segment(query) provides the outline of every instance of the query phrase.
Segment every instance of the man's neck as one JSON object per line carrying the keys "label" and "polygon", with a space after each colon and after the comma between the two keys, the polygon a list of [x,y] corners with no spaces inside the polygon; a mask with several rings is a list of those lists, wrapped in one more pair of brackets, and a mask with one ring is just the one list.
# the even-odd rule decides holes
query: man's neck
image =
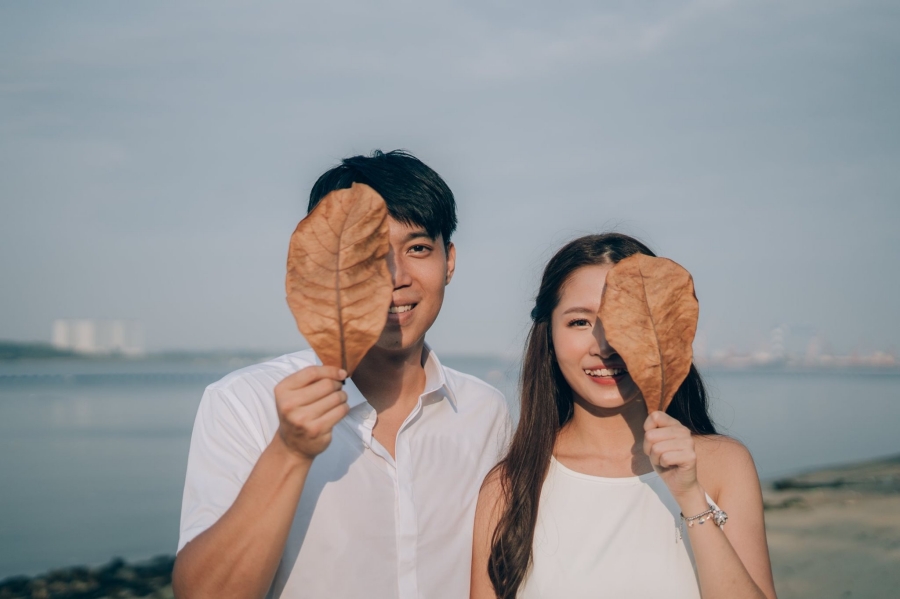
{"label": "man's neck", "polygon": [[362,394],[378,413],[388,410],[397,410],[408,414],[424,391],[426,379],[423,365],[426,358],[424,340],[411,347],[400,351],[386,351],[376,346],[369,351],[357,367],[351,379]]}

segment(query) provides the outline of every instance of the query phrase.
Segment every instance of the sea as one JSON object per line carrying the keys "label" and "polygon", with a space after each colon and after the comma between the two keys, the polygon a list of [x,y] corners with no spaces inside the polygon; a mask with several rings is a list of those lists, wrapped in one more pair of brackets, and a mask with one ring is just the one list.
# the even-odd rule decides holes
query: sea
{"label": "sea", "polygon": [[[0,579],[78,565],[103,564],[116,556],[133,562],[176,551],[181,497],[192,425],[203,388],[227,373],[251,362],[245,358],[157,358],[149,359],[61,359],[0,362]],[[900,453],[900,371],[727,371],[701,369],[711,392],[712,415],[721,431],[742,441],[752,451],[761,479],[768,480],[823,466],[841,464]],[[504,392],[516,416],[516,381],[520,370],[516,361],[497,356],[453,355],[441,357],[445,365],[481,377]]]}

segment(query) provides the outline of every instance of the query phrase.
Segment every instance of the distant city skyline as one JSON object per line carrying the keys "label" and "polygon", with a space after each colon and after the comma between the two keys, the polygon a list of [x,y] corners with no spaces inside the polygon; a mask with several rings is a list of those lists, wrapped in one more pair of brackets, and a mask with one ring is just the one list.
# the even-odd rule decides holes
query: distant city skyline
{"label": "distant city skyline", "polygon": [[[738,368],[768,366],[811,367],[892,367],[900,366],[896,347],[878,348],[851,348],[848,353],[835,352],[832,345],[822,333],[807,326],[782,324],[770,329],[768,342],[752,345],[732,343],[722,347],[708,348],[706,331],[698,330],[694,344],[694,360],[700,365],[712,365]],[[53,323],[49,344],[56,349],[87,355],[120,355],[139,358],[146,354],[143,326],[140,321],[116,319],[82,319],[57,319]],[[307,347],[306,342],[292,348],[262,347],[249,348],[235,347],[218,349],[236,351],[293,351]],[[204,350],[190,347],[156,348],[156,353]],[[518,359],[517,352],[500,352],[508,359]],[[483,353],[473,349],[466,353],[476,354]]]}
{"label": "distant city skyline", "polygon": [[145,353],[142,324],[134,320],[110,319],[104,320],[84,319],[58,319],[54,321],[50,343],[55,349],[72,351],[84,354],[120,354],[130,356],[139,356]]}
{"label": "distant city skyline", "polygon": [[145,350],[285,349],[305,346],[283,299],[287,240],[303,214],[309,189],[319,174],[347,155],[406,147],[439,172],[454,191],[459,207],[458,266],[429,342],[441,352],[520,353],[542,267],[557,248],[576,235],[613,228],[637,236],[693,273],[701,308],[700,325],[705,351],[760,352],[780,324],[817,330],[833,355],[887,353],[900,344],[900,174],[900,68],[900,15],[892,2],[678,0],[670,3],[439,2],[423,5],[345,1],[318,3],[123,4],[88,0],[76,3],[0,2],[0,340],[47,341],[56,318],[133,319],[143,323]]}

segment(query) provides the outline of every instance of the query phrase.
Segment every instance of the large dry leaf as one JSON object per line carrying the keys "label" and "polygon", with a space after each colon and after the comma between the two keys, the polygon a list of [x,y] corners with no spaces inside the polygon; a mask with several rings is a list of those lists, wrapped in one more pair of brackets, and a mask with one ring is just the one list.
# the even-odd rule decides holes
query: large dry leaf
{"label": "large dry leaf", "polygon": [[287,300],[300,331],[325,365],[339,366],[351,374],[368,350],[376,343],[385,325],[392,296],[393,286],[386,259],[389,249],[387,208],[381,196],[369,186],[355,183],[351,188],[333,191],[323,198],[311,213],[299,223],[291,238],[287,264],[286,288]]}
{"label": "large dry leaf", "polygon": [[689,372],[692,360],[692,344],[696,331],[699,313],[699,306],[695,295],[692,277],[683,267],[668,259],[636,254],[619,261],[607,274],[599,315],[608,342],[624,360],[631,376],[641,390],[649,412],[666,409]]}

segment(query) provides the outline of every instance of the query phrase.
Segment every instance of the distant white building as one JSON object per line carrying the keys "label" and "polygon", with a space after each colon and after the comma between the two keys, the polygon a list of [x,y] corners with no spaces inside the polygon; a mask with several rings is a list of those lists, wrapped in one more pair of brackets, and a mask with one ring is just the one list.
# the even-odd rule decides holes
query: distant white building
{"label": "distant white building", "polygon": [[57,348],[87,354],[120,354],[132,356],[144,354],[143,332],[140,322],[135,320],[60,319],[59,319],[53,322],[52,345]]}

